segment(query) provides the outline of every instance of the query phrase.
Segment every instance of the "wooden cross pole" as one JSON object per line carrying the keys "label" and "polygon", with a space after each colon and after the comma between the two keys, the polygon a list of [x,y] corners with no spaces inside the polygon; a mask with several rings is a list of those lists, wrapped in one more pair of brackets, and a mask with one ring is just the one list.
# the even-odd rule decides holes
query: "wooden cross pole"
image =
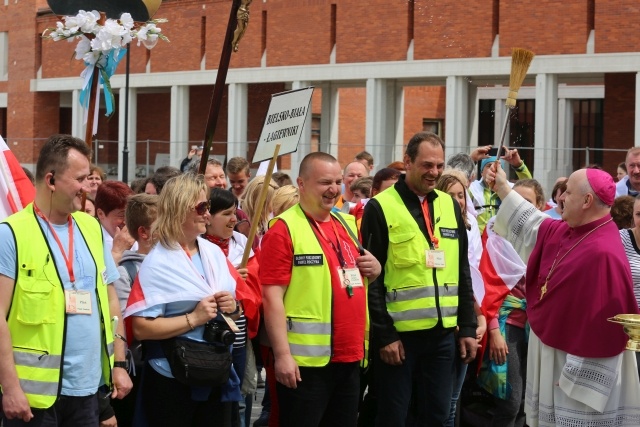
{"label": "wooden cross pole", "polygon": [[[86,127],[85,134],[85,141],[90,148],[92,144],[95,110],[96,108],[97,92],[99,89],[99,83],[100,73],[97,64],[93,68],[91,86],[89,92],[89,96]],[[106,19],[106,15],[104,12],[100,12],[100,18],[98,22],[100,25],[104,25]]]}
{"label": "wooden cross pole", "polygon": [[241,0],[233,0],[226,32],[221,55],[215,84],[205,131],[204,145],[199,167],[199,173],[204,175],[209,156],[220,110],[231,55],[233,48],[232,43],[237,23],[237,14],[241,4]]}
{"label": "wooden cross pole", "polygon": [[265,177],[265,178],[258,201],[256,205],[256,210],[251,220],[251,226],[246,245],[244,251],[242,260],[238,268],[244,268],[247,264],[257,230],[257,229],[262,212],[265,207],[265,203],[274,167],[280,150],[281,144],[277,143],[274,148],[274,152],[273,156],[270,160]]}

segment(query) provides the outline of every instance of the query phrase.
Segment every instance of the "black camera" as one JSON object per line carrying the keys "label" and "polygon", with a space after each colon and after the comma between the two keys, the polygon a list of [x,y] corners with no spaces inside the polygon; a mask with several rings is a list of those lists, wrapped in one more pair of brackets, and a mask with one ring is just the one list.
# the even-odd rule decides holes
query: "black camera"
{"label": "black camera", "polygon": [[233,344],[236,338],[236,334],[232,331],[226,322],[210,321],[205,324],[204,327],[203,338],[206,342],[218,344],[222,344],[226,346]]}

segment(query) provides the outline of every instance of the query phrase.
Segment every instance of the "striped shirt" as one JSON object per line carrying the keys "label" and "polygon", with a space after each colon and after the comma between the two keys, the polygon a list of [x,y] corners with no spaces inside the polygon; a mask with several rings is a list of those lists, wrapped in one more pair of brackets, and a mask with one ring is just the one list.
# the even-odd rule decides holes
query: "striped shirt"
{"label": "striped shirt", "polygon": [[640,250],[637,244],[631,229],[619,229],[624,249],[630,264],[633,282],[634,292],[636,300],[640,307]]}

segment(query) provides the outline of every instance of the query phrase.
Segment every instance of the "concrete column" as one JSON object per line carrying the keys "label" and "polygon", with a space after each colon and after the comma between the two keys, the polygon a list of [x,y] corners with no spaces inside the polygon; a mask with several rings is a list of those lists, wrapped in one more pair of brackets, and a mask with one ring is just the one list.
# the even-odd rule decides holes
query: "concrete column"
{"label": "concrete column", "polygon": [[396,126],[395,129],[394,143],[393,158],[387,163],[382,162],[374,158],[374,172],[380,170],[393,161],[402,161],[405,150],[404,145],[409,142],[404,140],[404,120],[405,110],[404,106],[405,94],[404,86],[396,86],[395,99],[396,104],[395,109],[396,114],[395,119]]}
{"label": "concrete column", "polygon": [[469,109],[468,105],[469,101],[469,83],[467,78],[462,76],[448,76],[446,82],[446,106],[445,129],[445,141],[447,146],[457,150],[458,148],[463,149],[469,147]]}
{"label": "concrete column", "polygon": [[479,119],[479,99],[478,87],[468,82],[468,116],[469,120],[468,129],[469,133],[468,140],[468,147],[465,151],[464,149],[454,152],[449,152],[446,154],[455,154],[460,151],[470,153],[471,151],[470,147],[475,147],[478,145]]}
{"label": "concrete column", "polygon": [[[505,99],[496,99],[494,109],[494,140],[493,147],[498,148],[501,144],[501,137],[504,124],[507,119],[506,115],[507,111],[507,108],[505,104]],[[509,146],[509,140],[508,136],[510,131],[508,122],[505,137],[505,143]]]}
{"label": "concrete column", "polygon": [[555,167],[557,163],[558,149],[558,79],[556,74],[539,74],[536,76],[535,121],[534,162],[534,178],[537,179],[545,190],[552,188],[558,173]]}
{"label": "concrete column", "polygon": [[[298,144],[297,151],[291,154],[291,170],[289,174],[294,183],[298,175],[299,167],[300,163],[305,156],[311,152],[311,137],[312,113],[309,108],[303,127],[302,133]],[[292,84],[292,90],[302,89],[311,86],[311,83],[307,81],[294,81]]]}
{"label": "concrete column", "polygon": [[396,81],[387,79],[367,79],[366,86],[366,115],[365,148],[373,157],[375,164],[382,164],[386,165],[395,160],[396,142],[397,133],[396,133],[398,117],[397,110],[398,101],[396,97]]}
{"label": "concrete column", "polygon": [[80,90],[75,88],[72,92],[72,126],[71,131],[73,136],[84,140],[85,136],[84,110],[80,103]]}
{"label": "concrete column", "polygon": [[[189,149],[189,86],[171,86],[171,93],[170,136],[170,165],[179,167],[182,160],[187,156]],[[150,160],[154,162],[155,158]]]}
{"label": "concrete column", "polygon": [[635,101],[635,118],[634,139],[634,146],[636,147],[640,146],[640,73],[636,73],[636,83],[635,88],[636,92]]}
{"label": "concrete column", "polygon": [[322,84],[321,119],[321,126],[319,147],[319,151],[326,152],[337,158],[339,133],[338,123],[339,107],[339,93],[337,87],[330,83]]}
{"label": "concrete column", "polygon": [[[127,178],[129,182],[135,179],[136,163],[136,147],[137,125],[137,89],[129,87],[129,94],[128,119],[128,130],[126,135],[128,151],[128,174]],[[125,103],[126,95],[125,97],[126,89],[122,87],[119,91],[119,101],[118,112],[119,118],[118,141],[118,180],[123,180],[123,163],[124,153],[123,155],[125,134],[124,129],[126,107]]]}
{"label": "concrete column", "polygon": [[248,114],[248,84],[244,83],[228,84],[228,107],[227,152],[227,159],[234,157],[247,157],[248,150],[247,131],[248,126],[247,122]]}
{"label": "concrete column", "polygon": [[[556,169],[558,173],[555,179],[561,176],[569,176],[573,170],[573,140],[573,127],[574,123],[573,108],[573,101],[570,99],[563,98],[558,100],[558,145]],[[551,188],[545,188],[545,194],[550,194]]]}

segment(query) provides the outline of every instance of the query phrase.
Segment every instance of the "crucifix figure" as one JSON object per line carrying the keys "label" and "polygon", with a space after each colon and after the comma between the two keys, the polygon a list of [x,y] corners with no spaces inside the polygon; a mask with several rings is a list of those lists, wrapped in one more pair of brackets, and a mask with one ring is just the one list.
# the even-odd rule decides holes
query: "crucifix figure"
{"label": "crucifix figure", "polygon": [[242,0],[241,4],[237,12],[237,26],[234,32],[234,37],[232,43],[234,53],[238,51],[238,45],[244,34],[246,30],[249,20],[249,7],[252,1],[253,0]]}

